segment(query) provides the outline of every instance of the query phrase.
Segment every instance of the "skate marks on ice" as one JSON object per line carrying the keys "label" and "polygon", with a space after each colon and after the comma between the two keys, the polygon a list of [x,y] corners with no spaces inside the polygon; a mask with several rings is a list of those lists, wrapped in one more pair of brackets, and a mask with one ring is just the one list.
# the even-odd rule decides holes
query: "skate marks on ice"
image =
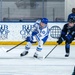
{"label": "skate marks on ice", "polygon": [[[60,46],[60,49],[56,48],[47,58],[41,61],[33,58],[33,56],[35,51],[36,50],[32,48],[27,56],[21,57],[20,58],[20,54],[23,50],[23,47],[18,47],[20,48],[17,48],[7,53],[5,53],[5,52],[1,50],[0,53],[0,75],[70,75],[72,74],[75,63],[75,59],[74,61],[75,56],[74,52],[75,50],[71,51],[72,52],[70,56],[71,57],[65,58],[64,55],[65,54],[62,47],[62,51]],[[49,50],[44,50],[42,53],[41,57],[45,55],[49,52]],[[48,47],[44,48],[46,49]],[[8,47],[7,49],[9,49]],[[52,50],[52,47],[51,48]]]}
{"label": "skate marks on ice", "polygon": [[13,75],[71,75],[71,73],[73,69],[72,70],[73,66],[73,62],[72,64],[69,60],[68,63],[70,64],[67,64],[67,61],[55,60],[51,60],[53,59],[47,60],[47,59],[42,61],[31,59],[31,57],[26,57],[25,59],[25,57],[21,59],[9,59],[9,62],[8,59],[0,60],[0,74],[1,74],[5,75],[3,74],[8,75],[6,74],[10,75],[8,74]]}
{"label": "skate marks on ice", "polygon": [[[11,51],[7,53],[8,52],[4,52],[8,49],[10,49],[10,47],[5,47],[7,46],[3,47],[0,47],[0,59],[25,59],[34,60],[33,56],[35,52],[36,47],[32,47],[28,55],[23,57],[20,57],[20,52],[21,54],[23,50],[24,52],[24,47],[22,46],[19,47],[14,49],[14,50]],[[41,52],[41,57],[38,59],[45,60],[51,60],[49,59],[56,60],[61,60],[59,59],[66,60],[64,59],[68,60],[71,59],[69,60],[74,60],[75,58],[74,53],[74,49],[71,53],[70,56],[66,58],[64,55],[65,55],[65,54],[64,50],[62,50],[61,50],[61,47],[62,47],[62,49],[63,49],[65,48],[62,46],[61,46],[60,48],[60,46],[55,49],[46,59],[44,59],[42,58],[46,56],[45,55],[51,50],[47,50],[48,48],[48,46],[44,47],[44,49],[46,49]],[[51,46],[53,47],[49,47],[49,49],[51,49],[55,46]],[[36,58],[35,57],[35,59],[36,59]]]}
{"label": "skate marks on ice", "polygon": [[[6,50],[10,48],[11,47],[0,47],[0,59],[30,59],[28,60],[33,59],[34,60],[33,56],[35,52],[35,49],[36,47],[33,48],[32,46],[32,48],[27,56],[21,57],[20,56],[20,52],[21,54],[23,50],[24,52],[24,50],[23,46],[18,47],[20,48],[15,48],[15,49],[7,53]],[[54,60],[59,59],[65,60],[66,59],[72,59],[70,60],[75,59],[74,52],[71,53],[69,57],[66,58],[64,55],[65,55],[65,52],[62,50],[60,50],[60,46],[56,48],[46,59],[43,59],[45,56],[50,50],[47,50],[48,47],[47,46],[43,48],[46,49],[41,52],[41,57],[38,59],[45,60],[56,59]],[[54,46],[51,46],[53,47],[50,47],[51,50]],[[62,47],[64,46],[61,46],[61,48]],[[58,48],[59,48],[59,49],[58,50]],[[62,48],[62,49],[63,49],[64,48]],[[36,59],[36,58],[35,57],[35,59]]]}

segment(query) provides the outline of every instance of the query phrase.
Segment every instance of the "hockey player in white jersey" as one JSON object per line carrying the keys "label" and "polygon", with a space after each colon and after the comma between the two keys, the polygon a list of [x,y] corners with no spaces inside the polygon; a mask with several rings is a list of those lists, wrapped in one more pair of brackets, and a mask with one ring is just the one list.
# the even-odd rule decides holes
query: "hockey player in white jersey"
{"label": "hockey player in white jersey", "polygon": [[48,39],[49,31],[47,24],[48,23],[48,19],[47,18],[43,18],[41,19],[36,21],[34,25],[33,26],[33,30],[31,36],[29,36],[26,38],[27,44],[25,47],[25,51],[20,54],[20,56],[24,56],[28,54],[29,50],[30,49],[32,44],[33,44],[34,37],[35,37],[37,42],[38,42],[38,45],[36,49],[36,52],[35,52],[33,57],[38,58],[39,57],[39,53],[42,51],[43,45],[47,40]]}

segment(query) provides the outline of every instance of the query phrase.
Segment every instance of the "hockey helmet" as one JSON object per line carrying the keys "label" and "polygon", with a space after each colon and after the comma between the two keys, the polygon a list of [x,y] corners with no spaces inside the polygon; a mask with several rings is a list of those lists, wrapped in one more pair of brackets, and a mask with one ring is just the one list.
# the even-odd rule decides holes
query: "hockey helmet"
{"label": "hockey helmet", "polygon": [[42,23],[47,24],[48,23],[48,19],[46,18],[42,18],[41,21]]}

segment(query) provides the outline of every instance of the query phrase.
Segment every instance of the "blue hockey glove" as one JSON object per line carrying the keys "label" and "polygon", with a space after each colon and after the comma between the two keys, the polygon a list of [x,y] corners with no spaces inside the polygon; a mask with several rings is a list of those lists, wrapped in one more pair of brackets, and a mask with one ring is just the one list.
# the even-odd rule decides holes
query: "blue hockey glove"
{"label": "blue hockey glove", "polygon": [[35,43],[37,43],[33,41],[33,36],[28,36],[26,39],[27,42]]}
{"label": "blue hockey glove", "polygon": [[33,39],[34,38],[30,36],[29,35],[26,39],[27,42],[31,42]]}

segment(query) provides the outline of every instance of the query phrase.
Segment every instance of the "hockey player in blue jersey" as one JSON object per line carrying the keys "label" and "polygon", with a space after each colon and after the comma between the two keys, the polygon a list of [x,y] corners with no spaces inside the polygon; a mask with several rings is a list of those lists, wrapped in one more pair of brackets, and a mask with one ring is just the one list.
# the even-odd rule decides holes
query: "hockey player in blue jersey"
{"label": "hockey player in blue jersey", "polygon": [[36,53],[35,51],[34,56],[36,58],[38,58],[39,54],[42,50],[43,44],[47,41],[49,33],[49,30],[47,25],[48,21],[48,19],[47,18],[43,18],[41,19],[36,21],[34,25],[33,24],[33,29],[31,30],[33,30],[31,35],[26,38],[27,43],[28,42],[26,46],[25,47],[25,51],[20,54],[20,56],[24,56],[28,54],[29,50],[30,49],[32,44],[33,44],[34,40],[33,42],[34,38],[35,38],[38,43],[38,45],[36,49]]}
{"label": "hockey player in blue jersey", "polygon": [[72,13],[68,15],[68,20],[67,20],[68,22],[70,18],[71,18],[75,19],[75,8],[72,8]]}
{"label": "hockey player in blue jersey", "polygon": [[67,24],[65,24],[62,30],[61,35],[58,40],[57,43],[60,44],[64,41],[65,41],[65,49],[66,53],[65,57],[68,57],[70,53],[70,45],[73,40],[74,40],[75,36],[75,24],[74,26],[75,22],[75,19],[71,18],[70,18]]}

